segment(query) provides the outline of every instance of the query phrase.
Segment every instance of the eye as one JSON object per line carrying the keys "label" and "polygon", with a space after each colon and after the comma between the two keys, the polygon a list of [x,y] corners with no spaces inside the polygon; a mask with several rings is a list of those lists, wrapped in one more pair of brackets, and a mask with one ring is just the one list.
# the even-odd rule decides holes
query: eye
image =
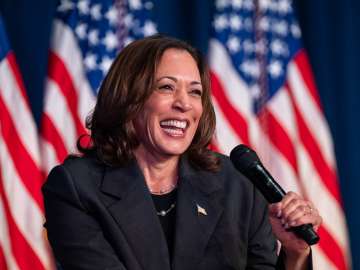
{"label": "eye", "polygon": [[174,89],[173,85],[169,84],[162,84],[164,85],[160,85],[158,88],[159,90],[168,91],[172,91]]}
{"label": "eye", "polygon": [[202,97],[202,95],[203,91],[199,89],[192,89],[190,92],[190,94],[195,96]]}

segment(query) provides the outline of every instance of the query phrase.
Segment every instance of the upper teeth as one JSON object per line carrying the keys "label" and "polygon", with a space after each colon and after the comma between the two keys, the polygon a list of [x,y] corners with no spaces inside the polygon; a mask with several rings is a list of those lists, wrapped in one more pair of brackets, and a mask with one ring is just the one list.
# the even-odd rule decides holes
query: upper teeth
{"label": "upper teeth", "polygon": [[186,121],[172,120],[167,120],[165,121],[161,121],[161,125],[171,126],[175,126],[173,127],[184,129],[186,127],[187,123]]}

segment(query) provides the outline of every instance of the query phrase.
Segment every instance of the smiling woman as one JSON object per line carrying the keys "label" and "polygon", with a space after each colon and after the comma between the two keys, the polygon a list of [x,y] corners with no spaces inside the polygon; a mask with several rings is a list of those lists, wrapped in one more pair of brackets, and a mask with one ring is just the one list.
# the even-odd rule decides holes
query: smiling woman
{"label": "smiling woman", "polygon": [[[64,270],[69,269],[167,270],[280,269],[311,269],[310,247],[290,231],[289,227],[312,223],[316,230],[322,219],[312,204],[293,193],[287,194],[281,202],[270,206],[269,211],[263,198],[243,175],[237,172],[227,157],[211,151],[207,148],[214,134],[215,126],[215,115],[211,100],[209,76],[206,66],[198,52],[186,43],[172,38],[157,35],[133,42],[119,54],[102,84],[93,114],[87,120],[87,126],[91,131],[91,144],[85,147],[78,142],[81,157],[72,156],[52,170],[43,188],[48,236],[56,258]],[[282,242],[281,257],[277,257],[275,236]]]}

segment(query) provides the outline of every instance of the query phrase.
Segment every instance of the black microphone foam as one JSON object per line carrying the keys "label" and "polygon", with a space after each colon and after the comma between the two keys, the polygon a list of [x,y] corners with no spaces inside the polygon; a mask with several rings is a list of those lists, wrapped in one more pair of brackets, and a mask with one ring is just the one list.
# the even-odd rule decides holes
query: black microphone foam
{"label": "black microphone foam", "polygon": [[[244,145],[238,145],[232,150],[230,154],[230,158],[236,169],[240,171],[244,175],[257,187],[269,203],[273,203],[280,202],[286,193],[265,168],[261,162],[255,151]],[[319,237],[314,230],[311,224],[306,224],[291,228],[298,236],[304,240],[310,245],[316,244],[319,241]]]}

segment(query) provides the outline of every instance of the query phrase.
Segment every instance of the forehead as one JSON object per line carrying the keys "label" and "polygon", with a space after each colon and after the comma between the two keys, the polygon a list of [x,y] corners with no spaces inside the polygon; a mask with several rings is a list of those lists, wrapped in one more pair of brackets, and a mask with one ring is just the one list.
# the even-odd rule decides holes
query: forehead
{"label": "forehead", "polygon": [[200,75],[196,61],[193,57],[188,51],[180,49],[172,48],[165,50],[159,61],[158,65],[157,63],[156,74],[157,76],[162,75],[171,75],[169,73],[178,73],[181,75],[195,76],[194,77],[200,78]]}

